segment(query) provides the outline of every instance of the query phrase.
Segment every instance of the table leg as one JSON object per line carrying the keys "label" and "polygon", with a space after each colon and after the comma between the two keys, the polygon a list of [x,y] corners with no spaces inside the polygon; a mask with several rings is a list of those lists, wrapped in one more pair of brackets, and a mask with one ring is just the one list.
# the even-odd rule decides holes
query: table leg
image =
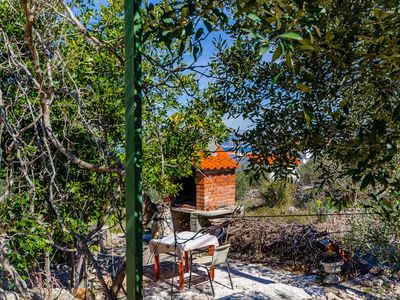
{"label": "table leg", "polygon": [[159,255],[154,255],[154,264],[155,276],[155,280],[159,280],[160,278],[160,266]]}
{"label": "table leg", "polygon": [[183,267],[183,263],[180,259],[178,262],[179,281],[179,285],[180,291],[182,291],[184,287],[184,276]]}
{"label": "table leg", "polygon": [[189,272],[189,252],[187,251],[186,250],[184,254],[185,258],[185,273],[188,272]]}
{"label": "table leg", "polygon": [[[210,266],[210,276],[211,280],[214,280],[215,273],[214,270],[214,266]],[[208,251],[210,256],[213,256],[214,252],[214,248],[216,248],[212,245],[209,245],[208,247]]]}
{"label": "table leg", "polygon": [[214,252],[214,245],[209,245],[208,248],[208,254],[211,256],[213,256]]}

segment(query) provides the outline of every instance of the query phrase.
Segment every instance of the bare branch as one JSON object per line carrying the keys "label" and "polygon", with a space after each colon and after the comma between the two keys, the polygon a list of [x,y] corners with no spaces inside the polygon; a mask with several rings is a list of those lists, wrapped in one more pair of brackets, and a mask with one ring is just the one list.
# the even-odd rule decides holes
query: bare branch
{"label": "bare branch", "polygon": [[56,138],[51,125],[49,100],[44,89],[45,88],[45,84],[42,71],[40,67],[40,60],[38,52],[35,45],[32,33],[35,18],[30,9],[27,0],[20,0],[26,19],[24,38],[26,43],[29,47],[34,67],[37,80],[40,86],[39,94],[43,117],[43,122],[45,130],[52,144],[68,159],[83,169],[92,170],[100,172],[113,173],[117,173],[121,174],[125,171],[119,168],[113,168],[103,165],[96,165],[88,162],[81,159],[71,152]]}

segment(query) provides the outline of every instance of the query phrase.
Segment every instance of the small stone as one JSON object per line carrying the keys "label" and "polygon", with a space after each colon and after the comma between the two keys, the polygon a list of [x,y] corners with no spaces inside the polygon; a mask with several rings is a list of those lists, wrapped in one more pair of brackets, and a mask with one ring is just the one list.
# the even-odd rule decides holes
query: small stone
{"label": "small stone", "polygon": [[331,274],[327,276],[324,281],[325,284],[338,284],[341,280],[341,278],[337,275],[336,274],[334,275]]}
{"label": "small stone", "polygon": [[[68,291],[64,289],[59,288],[55,288],[51,290],[50,299],[55,300],[71,300],[75,299],[72,294]],[[36,298],[33,299],[42,299],[41,297],[39,298],[39,294],[43,296],[43,295],[47,292],[42,290],[37,292],[36,294]]]}
{"label": "small stone", "polygon": [[362,280],[367,280],[371,278],[371,275],[372,274],[369,273],[365,274],[362,278],[364,279]]}
{"label": "small stone", "polygon": [[2,292],[2,294],[0,296],[3,298],[0,298],[0,299],[9,300],[18,300],[23,299],[19,297],[17,293],[11,292]]}
{"label": "small stone", "polygon": [[362,282],[363,285],[367,287],[373,287],[374,286],[374,282],[370,280],[366,280]]}
{"label": "small stone", "polygon": [[330,292],[326,294],[325,295],[325,299],[328,300],[342,300],[342,298],[338,297],[338,296],[331,292]]}
{"label": "small stone", "polygon": [[391,270],[388,268],[384,268],[383,271],[383,275],[388,276],[392,275],[391,274]]}
{"label": "small stone", "polygon": [[373,285],[379,287],[383,286],[384,282],[382,279],[378,279],[373,282],[375,284]]}
{"label": "small stone", "polygon": [[396,285],[393,283],[388,283],[386,284],[388,288],[393,289],[395,289]]}
{"label": "small stone", "polygon": [[400,295],[400,287],[397,287],[394,292],[396,295]]}
{"label": "small stone", "polygon": [[360,298],[354,295],[350,295],[348,294],[346,299],[353,300],[362,300],[362,298]]}
{"label": "small stone", "polygon": [[380,268],[375,266],[373,267],[369,270],[370,275],[371,274],[377,276],[381,274],[383,270]]}
{"label": "small stone", "polygon": [[353,290],[349,289],[346,289],[346,293],[352,295],[356,295],[356,294]]}
{"label": "small stone", "polygon": [[336,295],[341,298],[344,299],[348,299],[348,296],[345,292],[341,291],[337,291]]}

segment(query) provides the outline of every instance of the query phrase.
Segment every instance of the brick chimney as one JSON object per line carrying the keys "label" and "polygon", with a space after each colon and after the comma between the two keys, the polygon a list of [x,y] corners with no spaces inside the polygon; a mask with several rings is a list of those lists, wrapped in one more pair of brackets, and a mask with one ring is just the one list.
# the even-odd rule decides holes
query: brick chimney
{"label": "brick chimney", "polygon": [[211,156],[202,158],[200,169],[196,171],[195,177],[196,189],[196,209],[201,210],[206,210],[208,211],[235,205],[235,171],[238,166],[237,162],[228,155],[221,147],[217,147],[216,151]]}

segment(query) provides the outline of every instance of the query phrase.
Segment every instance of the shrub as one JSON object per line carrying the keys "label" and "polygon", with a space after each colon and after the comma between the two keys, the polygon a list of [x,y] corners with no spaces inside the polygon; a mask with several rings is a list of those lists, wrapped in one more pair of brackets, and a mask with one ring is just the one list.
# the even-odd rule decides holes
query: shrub
{"label": "shrub", "polygon": [[295,184],[287,182],[280,180],[272,182],[265,182],[260,188],[260,192],[266,206],[271,207],[287,207],[293,204],[293,196],[295,189]]}
{"label": "shrub", "polygon": [[237,201],[244,200],[246,193],[252,188],[251,179],[251,175],[247,173],[243,170],[243,167],[242,167],[236,171],[236,199]]}

